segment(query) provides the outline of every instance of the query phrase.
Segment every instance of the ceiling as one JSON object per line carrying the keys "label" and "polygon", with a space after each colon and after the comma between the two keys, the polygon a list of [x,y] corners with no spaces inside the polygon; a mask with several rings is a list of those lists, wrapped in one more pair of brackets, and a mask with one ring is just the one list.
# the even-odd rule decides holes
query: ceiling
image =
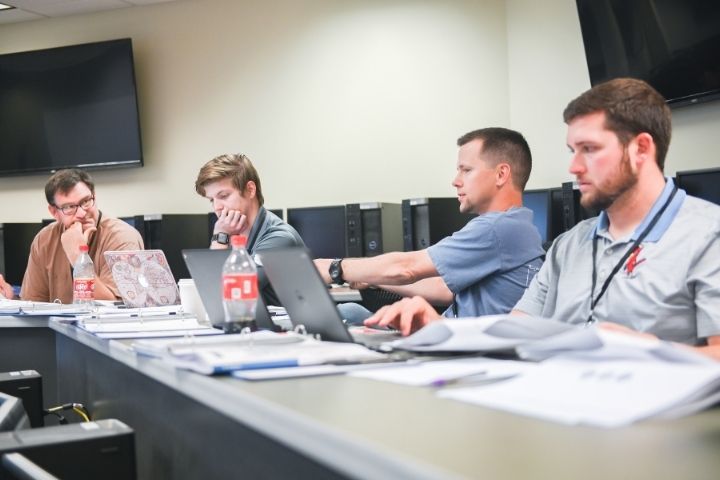
{"label": "ceiling", "polygon": [[39,19],[83,14],[87,13],[161,3],[165,3],[177,0],[0,0],[0,2],[17,8],[8,10],[0,10],[0,24],[14,23]]}

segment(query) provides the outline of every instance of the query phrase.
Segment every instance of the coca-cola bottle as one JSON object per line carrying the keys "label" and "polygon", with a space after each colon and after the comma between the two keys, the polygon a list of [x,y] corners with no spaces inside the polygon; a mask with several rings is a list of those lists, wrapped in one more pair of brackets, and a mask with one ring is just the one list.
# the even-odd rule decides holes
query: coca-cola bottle
{"label": "coca-cola bottle", "polygon": [[237,333],[247,327],[252,331],[256,330],[255,316],[258,294],[257,269],[246,249],[247,236],[236,235],[231,237],[232,250],[225,263],[222,271],[223,301],[225,317],[224,328],[225,333]]}
{"label": "coca-cola bottle", "polygon": [[73,267],[73,304],[92,305],[94,301],[94,290],[95,274],[93,262],[88,253],[89,248],[86,244],[79,247],[80,253]]}

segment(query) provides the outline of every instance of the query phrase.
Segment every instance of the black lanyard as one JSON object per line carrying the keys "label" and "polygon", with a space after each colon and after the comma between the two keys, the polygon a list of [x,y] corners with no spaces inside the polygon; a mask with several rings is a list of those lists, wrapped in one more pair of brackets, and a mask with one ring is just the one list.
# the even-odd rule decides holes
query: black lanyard
{"label": "black lanyard", "polygon": [[597,249],[597,235],[593,235],[592,266],[592,284],[590,292],[590,312],[586,324],[587,325],[594,323],[593,312],[598,302],[602,298],[614,277],[626,261],[640,245],[659,220],[672,201],[678,189],[677,185],[674,185],[672,192],[666,201],[654,216],[650,222],[615,266],[605,281],[598,295],[593,300],[593,296],[597,281],[596,263]]}

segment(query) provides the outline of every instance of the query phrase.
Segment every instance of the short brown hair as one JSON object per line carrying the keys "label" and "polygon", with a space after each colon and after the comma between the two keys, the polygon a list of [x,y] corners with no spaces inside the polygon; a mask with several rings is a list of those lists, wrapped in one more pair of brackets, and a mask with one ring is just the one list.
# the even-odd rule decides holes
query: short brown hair
{"label": "short brown hair", "polygon": [[46,199],[49,205],[56,206],[54,197],[57,192],[66,194],[75,187],[75,185],[82,182],[88,187],[94,196],[94,183],[92,177],[85,171],[78,169],[63,169],[56,172],[50,177],[45,186],[45,193]]}
{"label": "short brown hair", "polygon": [[495,165],[502,162],[508,163],[511,168],[512,181],[516,188],[523,191],[528,181],[532,168],[532,155],[528,144],[523,135],[516,131],[499,127],[490,127],[469,132],[458,139],[456,144],[460,147],[474,140],[483,140],[481,153],[488,156]]}
{"label": "short brown hair", "polygon": [[248,157],[242,154],[225,154],[214,158],[206,163],[200,170],[195,185],[196,192],[201,196],[205,196],[205,186],[210,183],[231,177],[233,186],[238,189],[239,193],[244,193],[248,181],[253,181],[256,187],[256,197],[261,207],[264,203],[264,199],[262,193],[260,180],[257,171]]}
{"label": "short brown hair", "polygon": [[642,133],[650,134],[656,146],[656,162],[661,171],[664,170],[665,159],[670,145],[672,127],[670,110],[661,94],[643,80],[630,78],[618,78],[595,86],[570,102],[563,113],[565,123],[569,123],[577,117],[599,112],[605,113],[605,128],[615,133],[623,146],[627,146],[632,138]]}

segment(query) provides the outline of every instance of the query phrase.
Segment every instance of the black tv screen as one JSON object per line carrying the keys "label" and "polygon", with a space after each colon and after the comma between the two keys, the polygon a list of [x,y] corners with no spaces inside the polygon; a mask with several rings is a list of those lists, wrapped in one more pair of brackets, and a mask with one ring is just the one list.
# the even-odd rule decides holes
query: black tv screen
{"label": "black tv screen", "polygon": [[720,0],[576,0],[591,83],[595,85],[617,77],[633,77],[645,80],[660,92],[672,107],[720,98]]}
{"label": "black tv screen", "polygon": [[67,167],[92,168],[142,166],[143,162],[131,39],[120,39],[95,43],[0,55],[0,175],[11,175],[36,172],[48,172]]}

